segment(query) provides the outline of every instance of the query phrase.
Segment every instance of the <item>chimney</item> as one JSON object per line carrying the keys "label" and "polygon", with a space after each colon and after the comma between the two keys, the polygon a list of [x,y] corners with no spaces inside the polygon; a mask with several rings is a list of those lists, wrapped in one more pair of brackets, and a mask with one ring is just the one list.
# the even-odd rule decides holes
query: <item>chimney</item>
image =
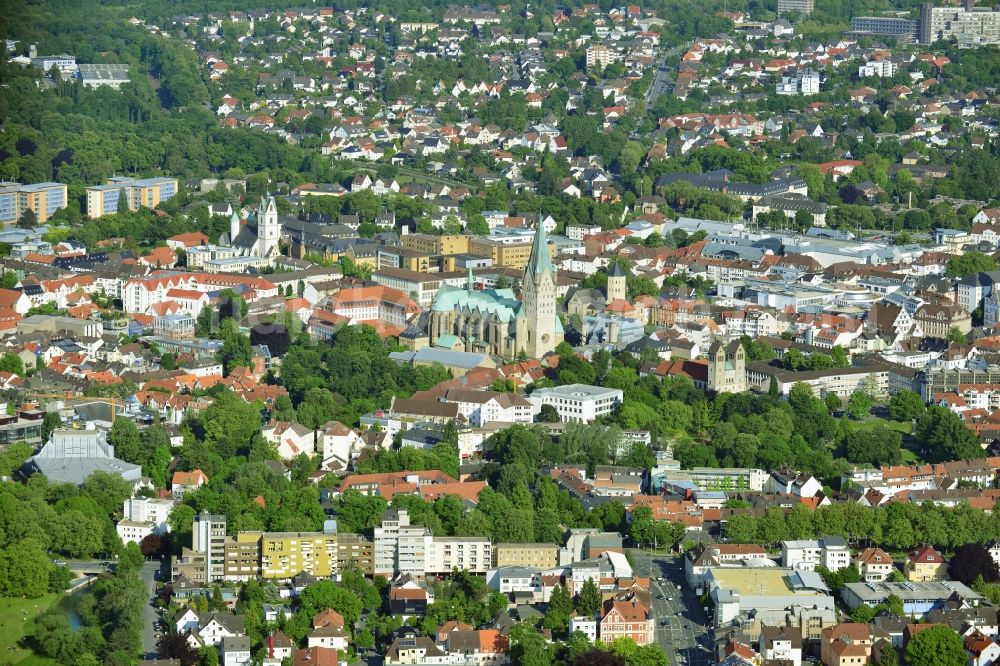
{"label": "chimney", "polygon": [[268,657],[273,659],[274,655],[274,637],[273,632],[268,638]]}

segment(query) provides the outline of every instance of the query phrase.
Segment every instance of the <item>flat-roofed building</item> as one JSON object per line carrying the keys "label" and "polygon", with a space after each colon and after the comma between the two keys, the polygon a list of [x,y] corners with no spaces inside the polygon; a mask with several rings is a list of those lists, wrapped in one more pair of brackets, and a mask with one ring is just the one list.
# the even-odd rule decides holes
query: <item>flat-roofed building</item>
{"label": "flat-roofed building", "polygon": [[168,200],[176,194],[178,187],[178,179],[162,177],[139,179],[123,177],[112,177],[104,184],[86,188],[87,215],[91,220],[118,212],[119,203],[123,201],[127,202],[129,210],[134,211],[141,207],[154,208],[162,201]]}
{"label": "flat-roofed building", "polygon": [[314,532],[277,532],[262,534],[260,547],[261,557],[261,577],[268,579],[289,579],[301,572],[306,572],[318,578],[328,578],[336,573],[338,560],[337,535]]}
{"label": "flat-roofed building", "polygon": [[374,543],[370,540],[361,535],[352,533],[337,534],[338,571],[342,571],[353,568],[366,575],[372,575],[374,571]]}
{"label": "flat-roofed building", "polygon": [[498,543],[493,548],[493,563],[495,567],[505,567],[509,566],[542,569],[549,569],[559,565],[559,546],[555,544],[541,543]]}
{"label": "flat-roofed building", "polygon": [[568,422],[590,423],[599,417],[610,414],[623,400],[622,390],[579,384],[571,384],[562,386],[538,389],[528,396],[528,400],[539,410],[546,404],[555,407],[561,421]]}
{"label": "flat-roofed building", "polygon": [[234,537],[227,540],[224,545],[224,580],[244,582],[258,577],[261,573],[261,532],[240,532]]}

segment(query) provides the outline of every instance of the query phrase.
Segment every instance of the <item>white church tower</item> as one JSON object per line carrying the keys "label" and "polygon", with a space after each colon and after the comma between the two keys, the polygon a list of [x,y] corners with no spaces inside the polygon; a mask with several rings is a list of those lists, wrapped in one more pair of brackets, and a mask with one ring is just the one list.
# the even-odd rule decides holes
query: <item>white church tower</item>
{"label": "white church tower", "polygon": [[269,195],[260,203],[257,215],[257,256],[265,257],[278,253],[280,226],[274,197]]}
{"label": "white church tower", "polygon": [[231,217],[230,222],[230,227],[229,238],[230,244],[234,243],[236,238],[239,234],[240,230],[240,219],[238,213],[234,211]]}

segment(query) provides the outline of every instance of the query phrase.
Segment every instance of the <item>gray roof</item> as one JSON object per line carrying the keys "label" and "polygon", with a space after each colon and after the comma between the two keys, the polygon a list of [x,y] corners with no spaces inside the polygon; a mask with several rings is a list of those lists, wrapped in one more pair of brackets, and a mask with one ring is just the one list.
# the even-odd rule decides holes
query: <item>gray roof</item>
{"label": "gray roof", "polygon": [[121,460],[114,457],[114,447],[108,443],[104,431],[56,430],[41,451],[30,459],[30,466],[53,482],[82,484],[92,472],[101,471],[117,474],[130,481],[138,481],[141,476],[141,467]]}

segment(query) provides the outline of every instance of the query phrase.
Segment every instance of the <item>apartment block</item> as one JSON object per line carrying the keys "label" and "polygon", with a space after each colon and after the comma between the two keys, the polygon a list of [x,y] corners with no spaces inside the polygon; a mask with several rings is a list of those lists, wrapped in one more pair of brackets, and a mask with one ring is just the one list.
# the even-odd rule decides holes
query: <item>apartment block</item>
{"label": "apartment block", "polygon": [[617,55],[614,51],[603,44],[597,44],[587,49],[586,54],[586,67],[588,71],[603,71],[606,67],[617,59]]}
{"label": "apartment block", "polygon": [[814,9],[814,0],[778,0],[777,11],[779,16],[794,12],[804,16],[810,15]]}
{"label": "apartment block", "polygon": [[965,0],[961,6],[934,7],[930,2],[921,5],[919,29],[919,39],[921,43],[931,43],[941,40],[952,41],[963,47],[974,47],[992,44],[1000,44],[1000,11],[992,7],[976,7],[974,0]]}
{"label": "apartment block", "polygon": [[16,222],[28,210],[33,211],[40,223],[46,222],[56,211],[66,206],[68,199],[67,186],[61,183],[48,182],[24,185],[16,183],[0,183],[0,222],[7,223]]}
{"label": "apartment block", "polygon": [[251,579],[256,579],[260,574],[261,553],[260,549],[261,541],[261,532],[241,532],[225,542],[224,549],[225,556],[224,575],[226,581],[234,581],[245,582]]}
{"label": "apartment block", "polygon": [[397,570],[397,548],[400,530],[409,526],[408,512],[404,509],[396,510],[389,509],[383,513],[381,524],[374,529],[373,573],[378,574],[383,574],[391,577]]}
{"label": "apartment block", "polygon": [[129,210],[135,211],[141,207],[154,208],[162,201],[166,201],[176,194],[178,187],[178,180],[171,178],[160,177],[144,179],[137,179],[122,177],[109,178],[107,183],[86,188],[86,206],[88,218],[94,219],[118,212],[118,206],[123,194],[128,203]]}
{"label": "apartment block", "polygon": [[[532,240],[530,236],[519,237],[509,236],[501,237],[470,237],[468,252],[475,255],[489,258],[494,266],[522,270],[527,264],[531,254]],[[554,257],[556,253],[556,244],[549,242],[548,246],[550,257]]]}
{"label": "apartment block", "polygon": [[495,567],[505,567],[509,566],[542,569],[549,569],[558,565],[559,546],[555,544],[535,543],[499,543],[493,549],[493,563]]}
{"label": "apartment block", "polygon": [[311,532],[280,532],[276,533],[264,533],[261,538],[260,551],[261,578],[287,580],[301,572],[307,572],[318,578],[327,578],[336,573],[338,560],[337,535]]}
{"label": "apartment block", "polygon": [[227,521],[225,515],[215,515],[203,512],[195,516],[192,527],[192,551],[204,556],[206,581],[220,580],[224,578],[225,568],[225,550]]}
{"label": "apartment block", "polygon": [[374,571],[374,542],[360,535],[351,533],[337,534],[338,570],[342,571],[353,568],[366,575],[372,575]]}
{"label": "apartment block", "polygon": [[484,573],[492,566],[492,544],[489,538],[483,537],[431,537],[426,553],[424,574],[449,573],[455,570],[463,570],[475,573]]}

